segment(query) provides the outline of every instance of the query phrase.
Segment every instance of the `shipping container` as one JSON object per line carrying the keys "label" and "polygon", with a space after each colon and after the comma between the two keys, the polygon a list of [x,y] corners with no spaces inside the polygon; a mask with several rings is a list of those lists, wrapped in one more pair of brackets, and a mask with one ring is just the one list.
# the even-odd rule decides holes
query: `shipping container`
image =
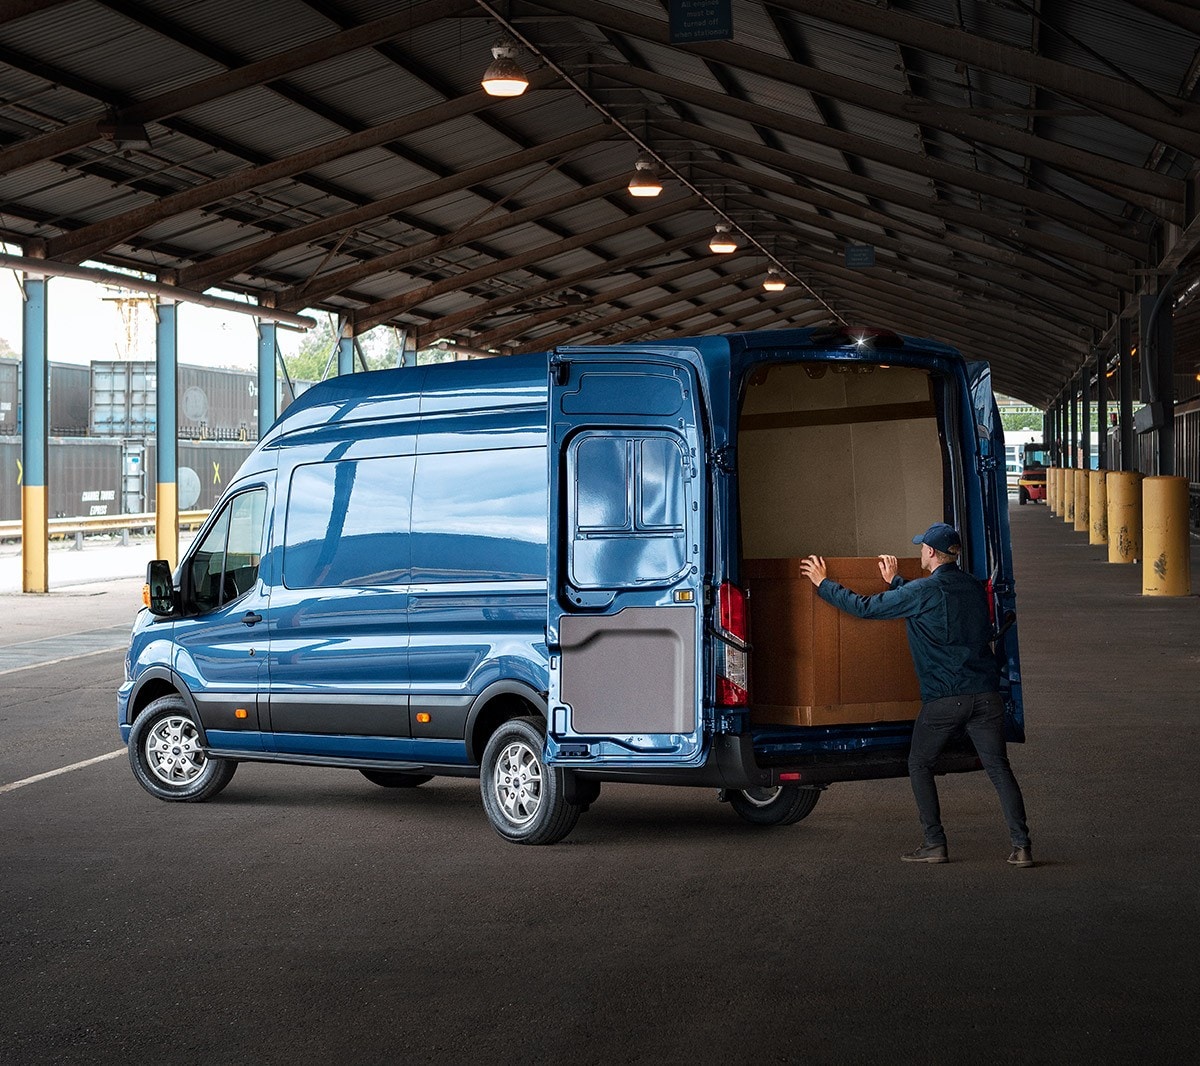
{"label": "shipping container", "polygon": [[21,519],[21,501],[20,478],[22,450],[20,437],[5,434],[0,437],[0,521],[12,521]]}
{"label": "shipping container", "polygon": [[[255,372],[180,364],[177,373],[177,426],[180,439],[253,442],[258,437],[258,380]],[[90,431],[94,436],[152,437],[156,426],[157,367],[153,361],[94,361],[91,365],[91,406]],[[282,380],[277,380],[277,410],[282,411],[292,400],[292,392]],[[311,386],[312,382],[296,381],[291,384],[297,396]]]}
{"label": "shipping container", "polygon": [[[207,510],[214,506],[229,482],[253,449],[253,443],[208,441],[196,442],[180,441],[177,446],[177,503],[180,510]],[[145,441],[146,471],[145,510],[152,511],[156,508],[155,443],[152,438]]]}
{"label": "shipping container", "polygon": [[20,388],[20,364],[19,360],[5,358],[0,360],[0,435],[15,435],[18,431],[18,423]]}
{"label": "shipping container", "polygon": [[49,391],[49,435],[60,437],[81,437],[88,435],[89,419],[91,371],[89,366],[52,362],[48,369]]}
{"label": "shipping container", "polygon": [[[48,366],[48,435],[68,437],[87,435],[89,426],[90,366],[52,362]],[[0,435],[15,435],[21,433],[21,387],[23,372],[21,359],[0,359]]]}
{"label": "shipping container", "polygon": [[48,486],[48,517],[97,517],[122,514],[121,485],[122,457],[122,442],[118,440],[97,441],[86,438],[51,438],[48,454],[47,482]]}

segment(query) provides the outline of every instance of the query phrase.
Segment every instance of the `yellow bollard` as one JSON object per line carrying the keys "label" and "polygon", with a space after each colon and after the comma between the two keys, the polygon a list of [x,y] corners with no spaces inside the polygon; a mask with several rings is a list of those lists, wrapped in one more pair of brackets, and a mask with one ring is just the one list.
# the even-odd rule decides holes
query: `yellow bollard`
{"label": "yellow bollard", "polygon": [[1063,505],[1059,512],[1065,523],[1073,523],[1074,519],[1075,496],[1074,489],[1074,468],[1064,468],[1062,479]]}
{"label": "yellow bollard", "polygon": [[1106,472],[1102,470],[1089,471],[1089,545],[1106,545],[1108,541],[1107,525]]}
{"label": "yellow bollard", "polygon": [[1190,596],[1189,489],[1188,478],[1173,476],[1146,477],[1143,483],[1143,596]]}
{"label": "yellow bollard", "polygon": [[1142,556],[1142,475],[1135,471],[1109,472],[1106,480],[1108,540],[1108,563],[1134,563]]}
{"label": "yellow bollard", "polygon": [[1089,471],[1084,469],[1075,469],[1074,474],[1074,486],[1075,496],[1073,530],[1086,533],[1089,529]]}
{"label": "yellow bollard", "polygon": [[1058,468],[1052,466],[1047,469],[1047,490],[1046,503],[1049,513],[1053,515],[1057,513],[1057,486]]}

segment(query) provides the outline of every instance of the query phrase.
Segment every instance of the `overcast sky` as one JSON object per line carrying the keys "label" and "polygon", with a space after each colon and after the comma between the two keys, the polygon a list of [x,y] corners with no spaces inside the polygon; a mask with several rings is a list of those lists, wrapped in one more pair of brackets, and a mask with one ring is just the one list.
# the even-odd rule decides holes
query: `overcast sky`
{"label": "overcast sky", "polygon": [[[50,361],[86,364],[92,361],[132,358],[152,360],[156,356],[152,301],[143,306],[137,322],[136,351],[127,352],[126,329],[118,306],[113,302],[114,291],[107,286],[65,278],[50,278],[48,285],[48,352]],[[253,317],[193,305],[183,304],[179,313],[178,359],[182,363],[250,369],[257,364],[257,334]],[[16,272],[0,269],[0,334],[17,354],[22,350],[22,297]],[[298,348],[302,334],[282,328],[277,333],[280,349],[289,354]]]}

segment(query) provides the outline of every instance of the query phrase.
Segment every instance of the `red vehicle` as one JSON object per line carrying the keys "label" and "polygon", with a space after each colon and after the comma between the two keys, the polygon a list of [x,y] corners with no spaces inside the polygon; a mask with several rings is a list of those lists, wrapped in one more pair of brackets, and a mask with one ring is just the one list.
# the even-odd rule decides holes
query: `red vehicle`
{"label": "red vehicle", "polygon": [[1046,498],[1046,477],[1045,448],[1041,442],[1032,442],[1021,446],[1021,472],[1018,483],[1018,501],[1021,506],[1032,500],[1044,502]]}

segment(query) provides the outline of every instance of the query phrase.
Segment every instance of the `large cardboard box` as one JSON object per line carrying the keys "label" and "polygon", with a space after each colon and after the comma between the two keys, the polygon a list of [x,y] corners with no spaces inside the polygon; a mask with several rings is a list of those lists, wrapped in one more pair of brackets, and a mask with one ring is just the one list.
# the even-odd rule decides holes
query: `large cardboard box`
{"label": "large cardboard box", "polygon": [[[756,725],[775,724],[811,726],[915,719],[922,705],[903,620],[862,620],[842,612],[821,600],[811,582],[800,573],[800,558],[773,559],[745,559],[743,571],[750,604],[751,674],[751,722]],[[858,594],[869,595],[886,590],[875,558],[826,558],[828,577]],[[907,579],[921,579],[920,559],[899,558],[899,572]]]}

